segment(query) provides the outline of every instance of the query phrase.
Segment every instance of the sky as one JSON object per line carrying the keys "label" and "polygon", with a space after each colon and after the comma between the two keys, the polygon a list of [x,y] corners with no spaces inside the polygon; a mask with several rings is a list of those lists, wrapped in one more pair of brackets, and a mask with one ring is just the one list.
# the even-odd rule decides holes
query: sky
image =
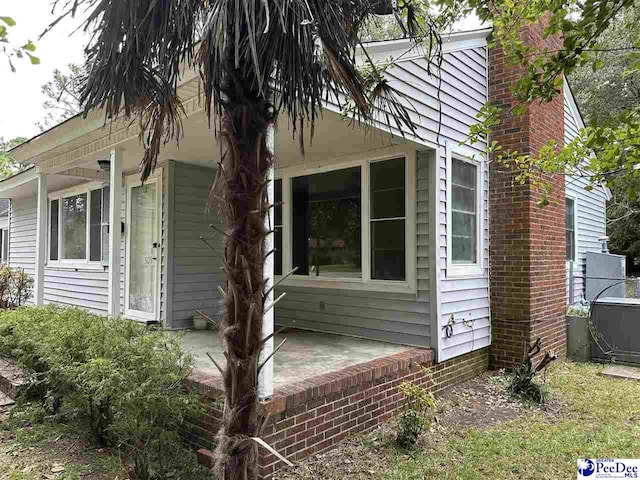
{"label": "sky", "polygon": [[9,29],[10,41],[14,44],[24,44],[30,39],[38,45],[35,54],[42,62],[38,65],[31,65],[28,59],[15,60],[16,73],[12,73],[5,58],[0,55],[0,136],[7,140],[20,136],[30,137],[41,132],[34,122],[42,120],[46,113],[42,105],[45,99],[41,92],[41,86],[52,78],[54,69],[64,70],[69,63],[82,63],[84,46],[87,40],[83,32],[72,33],[77,27],[79,20],[61,22],[56,28],[39,41],[39,36],[55,17],[51,13],[50,0],[1,0],[0,5],[0,16],[8,16],[16,20],[16,26]]}

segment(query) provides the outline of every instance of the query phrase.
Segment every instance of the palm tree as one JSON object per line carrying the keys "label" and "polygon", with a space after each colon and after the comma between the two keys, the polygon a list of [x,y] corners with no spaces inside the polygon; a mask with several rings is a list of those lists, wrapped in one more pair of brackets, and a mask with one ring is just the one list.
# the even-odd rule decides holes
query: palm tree
{"label": "palm tree", "polygon": [[369,61],[366,70],[357,68],[356,57],[363,27],[376,15],[394,15],[401,21],[406,34],[437,49],[440,41],[435,25],[419,2],[383,0],[67,0],[63,16],[74,14],[80,6],[88,7],[89,16],[85,27],[95,35],[87,49],[87,77],[83,87],[82,102],[87,112],[101,108],[108,118],[138,118],[145,152],[139,166],[143,180],[154,170],[161,145],[180,136],[183,111],[177,93],[180,70],[185,65],[199,70],[208,118],[214,125],[220,147],[217,176],[212,192],[224,221],[225,312],[221,325],[227,362],[223,372],[225,399],[223,424],[217,437],[217,478],[229,480],[255,478],[257,447],[252,438],[259,437],[264,419],[259,418],[257,393],[258,359],[265,342],[262,332],[262,319],[265,308],[265,280],[263,274],[267,229],[264,222],[271,206],[267,200],[268,175],[274,156],[271,132],[278,114],[286,112],[303,146],[303,131],[308,124],[312,129],[326,97],[342,100],[345,108],[355,119],[368,123],[377,115],[393,127],[416,131],[400,94],[385,80],[382,68]]}

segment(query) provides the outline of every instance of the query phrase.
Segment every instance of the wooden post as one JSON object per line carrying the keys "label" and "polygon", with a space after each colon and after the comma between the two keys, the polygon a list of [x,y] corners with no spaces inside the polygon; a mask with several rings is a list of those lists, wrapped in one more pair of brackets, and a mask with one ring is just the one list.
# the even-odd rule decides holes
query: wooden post
{"label": "wooden post", "polygon": [[47,242],[48,195],[47,180],[47,176],[40,172],[38,176],[37,193],[37,214],[36,237],[36,253],[35,264],[34,287],[34,301],[35,305],[43,305],[44,301],[44,279],[47,250],[46,246]]}
{"label": "wooden post", "polygon": [[[258,379],[258,396],[261,401],[273,397],[273,357],[264,366],[260,372]],[[271,288],[274,283],[274,256],[273,252],[264,259],[264,265],[265,291],[269,291],[264,303],[266,309],[274,302],[274,292]],[[275,308],[268,308],[263,317],[262,336],[263,339],[273,334],[274,330],[274,316]],[[274,169],[272,165],[268,173],[267,202],[271,207],[274,203]],[[266,138],[266,143],[267,151],[273,155],[275,142],[275,127],[273,124],[268,127]],[[273,351],[274,345],[274,338],[272,337],[267,341],[262,350],[260,356],[259,365],[263,362],[265,358],[269,357]],[[265,218],[265,227],[267,231],[272,232],[274,228],[274,210],[272,206]],[[275,245],[273,233],[269,233],[265,239],[264,253],[271,252]]]}
{"label": "wooden post", "polygon": [[110,196],[109,200],[110,204],[109,217],[109,266],[108,289],[108,313],[111,317],[120,315],[120,281],[121,275],[120,270],[121,254],[120,256],[121,240],[121,217],[122,195],[122,177],[121,152],[113,148],[110,153],[110,170],[109,174],[110,184]]}

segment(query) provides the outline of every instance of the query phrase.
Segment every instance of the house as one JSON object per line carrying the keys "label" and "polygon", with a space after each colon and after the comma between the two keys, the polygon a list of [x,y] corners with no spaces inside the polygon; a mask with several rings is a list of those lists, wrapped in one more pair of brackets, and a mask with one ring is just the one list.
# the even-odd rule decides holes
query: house
{"label": "house", "polygon": [[0,264],[6,264],[8,260],[8,251],[9,231],[9,215],[10,203],[8,199],[0,199]]}
{"label": "house", "polygon": [[[560,353],[566,350],[564,338],[568,259],[583,263],[583,255],[604,232],[604,195],[580,191],[578,181],[556,177],[550,205],[543,210],[536,206],[537,193],[528,185],[513,187],[514,172],[500,170],[488,161],[486,143],[468,144],[469,127],[477,122],[476,114],[487,101],[512,103],[508,88],[514,77],[499,48],[487,49],[488,29],[450,34],[443,39],[444,57],[440,71],[429,74],[423,51],[404,40],[372,43],[366,47],[372,59],[402,58],[387,72],[394,85],[408,95],[417,133],[386,128],[381,121],[369,131],[346,124],[337,104],[328,103],[303,158],[282,117],[276,137],[275,194],[278,205],[275,216],[275,279],[298,267],[278,288],[275,295],[288,294],[275,306],[275,324],[430,349],[445,385],[486,368],[490,359],[498,367],[519,362],[523,344],[537,335]],[[157,170],[142,186],[137,167],[142,154],[136,126],[119,120],[105,127],[102,113],[73,118],[15,148],[12,153],[17,160],[35,167],[0,182],[0,197],[11,199],[9,265],[23,268],[35,277],[34,303],[76,305],[101,314],[121,315],[144,322],[159,322],[172,329],[188,328],[197,309],[216,316],[224,278],[220,267],[221,243],[216,212],[207,208],[208,193],[215,174],[216,143],[203,114],[196,73],[189,72],[179,89],[187,115],[180,147],[170,143],[162,149]],[[533,106],[520,118],[505,118],[494,139],[532,151],[549,139],[568,140],[582,122],[569,88],[550,104]],[[377,363],[371,376],[410,371],[426,358],[423,350],[410,351],[390,371]],[[390,415],[382,406],[362,424]],[[565,222],[565,203],[573,208],[572,222]],[[360,368],[352,383],[367,385]],[[301,392],[329,391],[315,386]],[[290,407],[288,396],[277,408]],[[203,238],[219,252],[217,258]],[[567,239],[574,242],[570,257]]]}
{"label": "house", "polygon": [[[585,189],[589,184],[589,179],[582,177],[568,176],[565,183],[566,195],[566,218],[567,298],[567,304],[573,304],[578,303],[586,299],[586,262],[587,252],[601,252],[603,237],[606,237],[606,202],[611,199],[611,192],[604,186],[600,186],[591,190]],[[564,93],[565,143],[571,142],[585,125],[568,83],[564,83]]]}

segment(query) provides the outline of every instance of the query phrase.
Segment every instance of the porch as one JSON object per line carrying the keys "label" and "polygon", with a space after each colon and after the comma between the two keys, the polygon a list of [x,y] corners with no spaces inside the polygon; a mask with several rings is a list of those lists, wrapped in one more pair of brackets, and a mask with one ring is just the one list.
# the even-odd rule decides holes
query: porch
{"label": "porch", "polygon": [[[278,345],[286,339],[285,343],[275,356],[273,381],[275,389],[332,372],[336,372],[350,367],[411,350],[411,348],[401,345],[347,336],[302,330],[290,328],[275,336],[275,344]],[[183,333],[182,344],[184,349],[193,356],[196,375],[214,378],[220,375],[208,357],[207,352],[223,367],[226,361],[222,353],[223,347],[219,332],[210,330],[190,330]]]}

